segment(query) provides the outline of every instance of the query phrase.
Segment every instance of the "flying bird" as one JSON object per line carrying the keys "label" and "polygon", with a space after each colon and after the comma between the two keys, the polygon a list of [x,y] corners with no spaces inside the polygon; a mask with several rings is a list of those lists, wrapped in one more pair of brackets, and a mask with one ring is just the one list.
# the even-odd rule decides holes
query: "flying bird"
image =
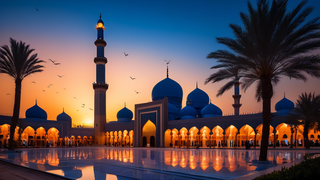
{"label": "flying bird", "polygon": [[129,55],[130,54],[127,54],[124,52],[125,57]]}
{"label": "flying bird", "polygon": [[36,82],[34,81],[30,82],[36,84]]}
{"label": "flying bird", "polygon": [[131,80],[137,79],[130,76]]}
{"label": "flying bird", "polygon": [[64,75],[60,76],[61,75],[56,75],[60,78],[64,77]]}
{"label": "flying bird", "polygon": [[76,97],[74,97],[72,98],[76,99]]}
{"label": "flying bird", "polygon": [[167,61],[168,60],[163,60],[165,61],[167,65],[171,62],[171,60]]}
{"label": "flying bird", "polygon": [[90,107],[89,110],[93,111],[92,107],[91,109]]}
{"label": "flying bird", "polygon": [[82,104],[82,106],[85,106],[85,104]]}
{"label": "flying bird", "polygon": [[36,8],[35,7],[36,11],[40,11]]}
{"label": "flying bird", "polygon": [[43,90],[41,91],[45,92],[45,90]]}
{"label": "flying bird", "polygon": [[60,65],[60,63],[55,63],[57,62],[50,59],[49,60],[55,65]]}
{"label": "flying bird", "polygon": [[66,88],[63,89],[66,90]]}
{"label": "flying bird", "polygon": [[7,93],[7,95],[10,95],[10,93]]}
{"label": "flying bird", "polygon": [[51,84],[47,87],[49,88],[54,84]]}
{"label": "flying bird", "polygon": [[57,94],[59,93],[57,92],[56,92]]}
{"label": "flying bird", "polygon": [[135,91],[137,95],[138,94],[141,92]]}

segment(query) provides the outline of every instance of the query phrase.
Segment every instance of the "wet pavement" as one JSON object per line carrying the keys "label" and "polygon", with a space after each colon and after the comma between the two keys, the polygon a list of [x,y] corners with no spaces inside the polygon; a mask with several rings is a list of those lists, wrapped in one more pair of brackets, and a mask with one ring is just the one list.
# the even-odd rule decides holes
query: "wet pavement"
{"label": "wet pavement", "polygon": [[[141,148],[107,147],[73,147],[71,148],[33,148],[19,149],[20,153],[4,150],[0,150],[0,159],[17,165],[58,175],[52,178],[58,178],[61,176],[73,179],[83,179],[110,180],[117,179],[121,180],[134,179],[170,179],[174,180],[191,179],[251,179],[262,174],[268,173],[278,169],[284,166],[289,167],[302,161],[305,154],[314,153],[320,153],[320,148],[314,148],[310,150],[285,148],[273,150],[269,149],[267,162],[262,162],[258,161],[259,153],[259,149],[253,149],[249,150],[241,149],[197,149],[163,148]],[[0,179],[4,178],[0,173]],[[25,177],[20,175],[18,172],[18,176]]]}

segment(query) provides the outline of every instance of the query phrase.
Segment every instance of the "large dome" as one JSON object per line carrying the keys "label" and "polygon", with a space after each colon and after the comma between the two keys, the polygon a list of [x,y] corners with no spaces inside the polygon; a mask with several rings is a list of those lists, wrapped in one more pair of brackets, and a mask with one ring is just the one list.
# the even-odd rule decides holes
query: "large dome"
{"label": "large dome", "polygon": [[222,112],[220,108],[210,102],[210,103],[201,110],[201,113],[202,117],[209,117],[222,116]]}
{"label": "large dome", "polygon": [[283,110],[293,109],[294,107],[294,103],[286,98],[284,96],[284,98],[280,100],[280,101],[276,103],[275,108],[276,111]]}
{"label": "large dome", "polygon": [[133,116],[133,115],[132,111],[125,107],[124,108],[120,110],[117,114],[118,123],[119,122],[130,122],[132,120]]}
{"label": "large dome", "polygon": [[64,109],[63,112],[57,116],[57,121],[70,121],[71,123],[71,119],[72,120],[70,116],[64,112]]}
{"label": "large dome", "polygon": [[193,119],[197,118],[197,114],[198,114],[197,110],[191,106],[186,106],[180,111],[180,115],[181,119]]}
{"label": "large dome", "polygon": [[167,77],[168,78],[166,78],[159,82],[155,85],[152,91],[152,100],[154,101],[164,99],[164,97],[166,97],[168,98],[168,102],[173,105],[179,109],[181,109],[181,105],[183,94],[183,92],[181,86],[175,81]]}
{"label": "large dome", "polygon": [[35,104],[35,105],[27,110],[26,110],[25,114],[26,118],[33,118],[47,120],[47,115],[46,111],[41,108],[37,105],[37,100]]}
{"label": "large dome", "polygon": [[187,100],[186,105],[191,106],[197,109],[198,108],[202,109],[204,107],[209,104],[209,97],[206,92],[205,92],[197,87],[199,86],[197,86],[196,89],[195,89],[187,96]]}

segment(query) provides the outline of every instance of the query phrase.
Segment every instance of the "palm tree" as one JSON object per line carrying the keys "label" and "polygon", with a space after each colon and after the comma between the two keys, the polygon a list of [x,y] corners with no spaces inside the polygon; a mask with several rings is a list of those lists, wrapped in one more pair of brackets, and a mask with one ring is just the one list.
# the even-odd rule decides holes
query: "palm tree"
{"label": "palm tree", "polygon": [[34,73],[43,71],[43,66],[38,63],[46,62],[37,58],[37,54],[30,54],[35,50],[29,48],[29,45],[26,45],[23,41],[18,42],[10,37],[10,41],[11,49],[6,45],[0,46],[0,73],[4,73],[14,78],[15,82],[15,98],[13,114],[11,123],[10,130],[9,151],[14,149],[14,139],[13,139],[16,126],[19,119],[20,106],[21,96],[21,84],[23,79],[29,75]]}
{"label": "palm tree", "polygon": [[303,134],[304,138],[304,142],[306,149],[310,149],[309,141],[308,136],[309,129],[311,129],[316,128],[317,124],[317,120],[318,122],[320,118],[320,95],[315,96],[315,94],[308,93],[302,93],[297,101],[296,105],[293,111],[287,118],[287,122],[293,124],[298,125],[303,124],[304,126]]}
{"label": "palm tree", "polygon": [[[239,69],[236,65],[235,67],[229,67],[225,69],[222,69],[216,73],[215,73],[211,75],[206,79],[205,84],[209,83],[210,82],[214,83],[223,80],[228,79],[232,79],[225,84],[225,85],[220,88],[216,96],[220,96],[226,91],[230,89],[237,83],[239,83],[241,76],[239,73]],[[212,69],[216,68],[214,67],[210,68]]]}
{"label": "palm tree", "polygon": [[237,67],[242,77],[242,88],[245,90],[256,82],[256,97],[259,102],[262,98],[263,110],[262,116],[263,120],[263,129],[259,160],[263,161],[267,161],[268,141],[271,116],[271,99],[273,95],[273,86],[279,82],[282,75],[287,77],[305,81],[307,80],[305,73],[314,77],[320,78],[320,59],[319,55],[311,55],[307,53],[320,47],[320,31],[319,17],[302,24],[306,18],[313,10],[313,8],[306,8],[302,10],[307,1],[303,1],[292,11],[288,13],[286,8],[288,0],[282,0],[272,1],[271,5],[265,0],[258,0],[256,10],[248,0],[249,15],[240,12],[240,14],[244,27],[232,24],[230,26],[236,38],[237,39],[227,38],[217,38],[218,43],[224,44],[234,52],[223,50],[218,50],[209,54],[207,58],[217,59],[219,64],[211,68],[220,70],[214,74],[221,74],[222,71]]}

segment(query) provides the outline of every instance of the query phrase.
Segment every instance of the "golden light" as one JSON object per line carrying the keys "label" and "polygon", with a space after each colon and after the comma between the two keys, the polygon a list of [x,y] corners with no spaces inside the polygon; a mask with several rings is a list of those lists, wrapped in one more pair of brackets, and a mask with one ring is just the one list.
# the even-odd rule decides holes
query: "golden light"
{"label": "golden light", "polygon": [[105,29],[104,25],[100,22],[100,23],[97,24],[96,29],[103,28],[104,31]]}

